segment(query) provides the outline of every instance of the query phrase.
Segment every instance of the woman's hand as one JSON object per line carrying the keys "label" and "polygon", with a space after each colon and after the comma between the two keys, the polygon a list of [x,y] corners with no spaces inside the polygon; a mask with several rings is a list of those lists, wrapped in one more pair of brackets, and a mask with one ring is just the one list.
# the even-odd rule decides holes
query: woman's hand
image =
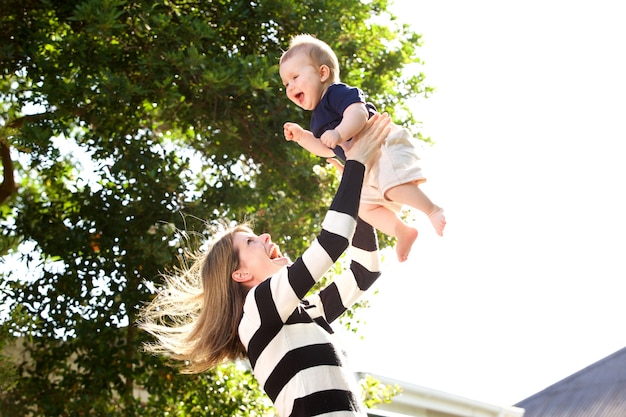
{"label": "woman's hand", "polygon": [[341,173],[343,173],[344,167],[344,166],[340,161],[335,158],[327,158],[326,161],[331,165],[335,167]]}
{"label": "woman's hand", "polygon": [[369,119],[364,128],[350,141],[341,144],[345,151],[347,160],[352,159],[360,162],[367,166],[377,157],[380,147],[384,142],[390,131],[390,126],[391,118],[386,114],[379,114],[377,113]]}

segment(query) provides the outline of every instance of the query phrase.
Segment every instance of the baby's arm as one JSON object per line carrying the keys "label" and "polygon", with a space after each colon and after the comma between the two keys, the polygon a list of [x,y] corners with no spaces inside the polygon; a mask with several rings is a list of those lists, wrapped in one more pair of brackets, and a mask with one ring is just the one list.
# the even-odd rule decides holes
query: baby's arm
{"label": "baby's arm", "polygon": [[342,116],[342,120],[336,128],[331,130],[328,130],[322,134],[321,141],[324,145],[330,148],[334,148],[338,145],[350,139],[363,129],[369,117],[368,111],[364,103],[358,102],[360,103],[355,103],[346,108]]}
{"label": "baby's arm", "polygon": [[289,141],[294,141],[310,152],[320,157],[331,158],[335,156],[334,152],[314,136],[312,132],[304,129],[297,124],[289,122],[284,123],[284,131],[285,139]]}

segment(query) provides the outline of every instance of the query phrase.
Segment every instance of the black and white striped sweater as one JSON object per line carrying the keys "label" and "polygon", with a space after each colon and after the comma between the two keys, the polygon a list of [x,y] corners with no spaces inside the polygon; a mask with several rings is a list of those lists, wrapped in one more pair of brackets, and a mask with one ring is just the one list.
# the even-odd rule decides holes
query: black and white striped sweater
{"label": "black and white striped sweater", "polygon": [[[286,267],[251,290],[246,297],[243,317],[239,326],[240,339],[246,348],[255,376],[273,402],[281,417],[305,417],[314,416],[341,417],[366,416],[359,395],[354,375],[346,366],[346,360],[343,353],[333,340],[333,331],[329,324],[355,303],[380,275],[378,250],[375,232],[371,226],[357,218],[361,186],[363,181],[364,165],[354,161],[347,161],[340,185],[322,225],[322,230],[311,246],[290,266]],[[319,292],[311,296],[304,298],[309,291],[322,277],[348,247],[352,241],[350,268]]]}

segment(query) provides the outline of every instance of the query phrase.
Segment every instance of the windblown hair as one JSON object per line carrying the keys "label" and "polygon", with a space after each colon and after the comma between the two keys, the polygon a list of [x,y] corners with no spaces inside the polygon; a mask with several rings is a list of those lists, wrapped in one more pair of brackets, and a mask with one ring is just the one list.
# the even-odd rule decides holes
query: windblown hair
{"label": "windblown hair", "polygon": [[233,235],[239,232],[251,232],[251,228],[246,224],[240,224],[230,228],[215,241],[204,254],[194,253],[181,259],[181,265],[171,273],[163,274],[165,285],[152,301],[141,310],[138,326],[154,336],[157,341],[143,345],[146,351],[163,355],[173,360],[183,373],[200,373],[228,361],[233,361],[245,357],[246,353],[238,334],[238,328],[243,312],[243,306],[247,289],[232,279],[232,274],[239,266],[239,255],[233,244]]}
{"label": "windblown hair", "polygon": [[324,65],[328,66],[330,73],[329,81],[335,83],[340,81],[340,69],[337,56],[330,46],[326,43],[309,34],[301,34],[293,37],[290,41],[288,50],[282,54],[279,64],[281,64],[289,59],[299,53],[304,53],[312,60],[315,65],[319,66]]}

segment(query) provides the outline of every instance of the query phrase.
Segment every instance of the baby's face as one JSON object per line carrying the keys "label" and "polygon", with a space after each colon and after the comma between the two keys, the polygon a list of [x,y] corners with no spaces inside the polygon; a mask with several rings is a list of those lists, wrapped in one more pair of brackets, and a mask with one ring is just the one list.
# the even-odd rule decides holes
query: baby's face
{"label": "baby's face", "polygon": [[327,79],[316,65],[305,54],[301,53],[289,58],[280,65],[279,73],[286,91],[287,96],[293,103],[306,110],[311,110],[315,109],[324,93],[326,86],[324,83]]}

